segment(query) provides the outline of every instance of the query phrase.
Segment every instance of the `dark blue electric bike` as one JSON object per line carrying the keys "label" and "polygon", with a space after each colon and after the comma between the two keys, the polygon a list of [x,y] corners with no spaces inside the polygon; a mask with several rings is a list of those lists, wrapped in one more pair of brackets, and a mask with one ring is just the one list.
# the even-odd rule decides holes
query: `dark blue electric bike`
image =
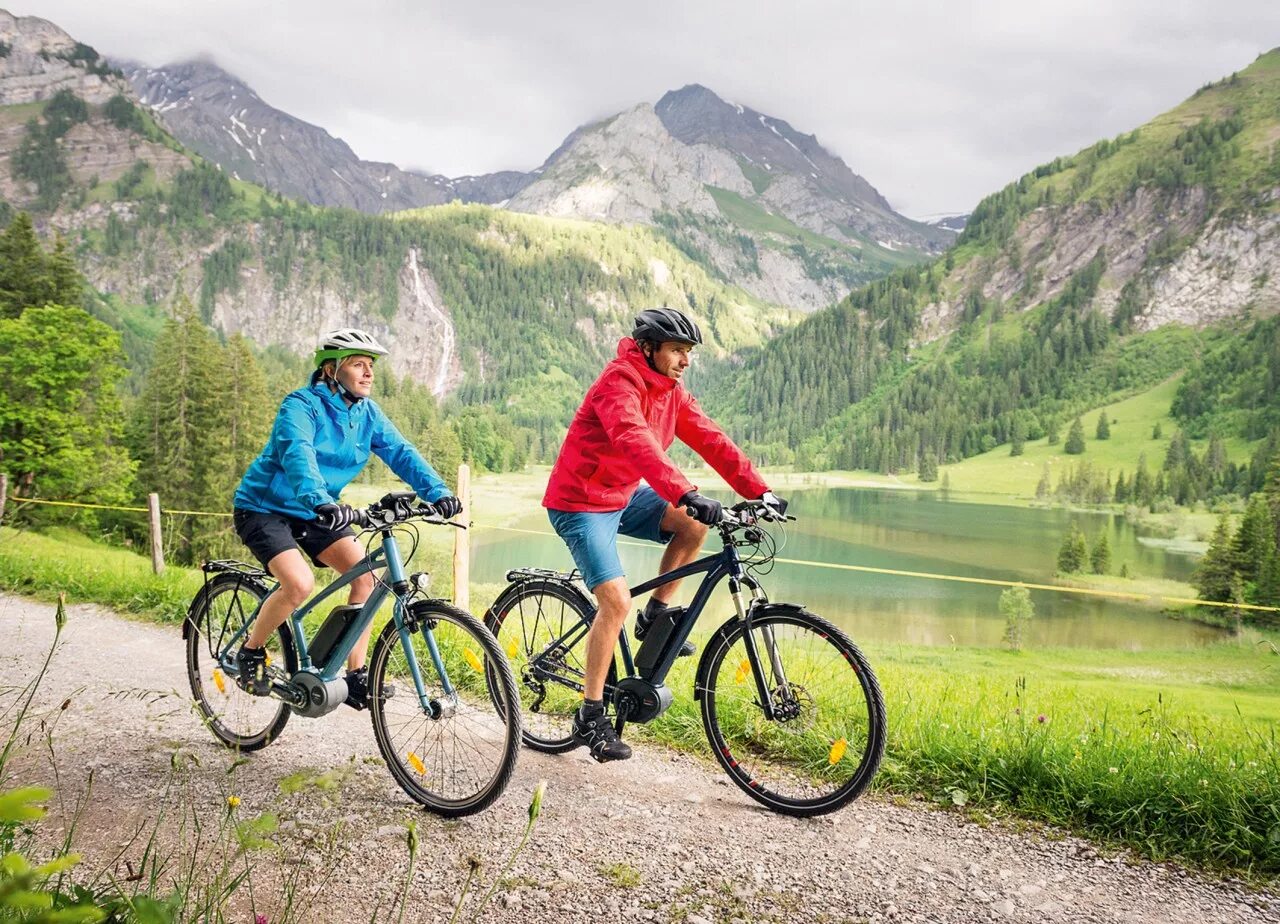
{"label": "dark blue electric bike", "polygon": [[[235,560],[204,563],[205,584],[192,602],[183,628],[190,685],[200,713],[215,737],[230,748],[253,752],[277,739],[292,715],[320,718],[342,705],[347,696],[345,660],[384,602],[392,601],[391,615],[376,639],[369,664],[369,705],[377,745],[393,777],[412,799],[443,816],[464,816],[487,807],[502,793],[514,769],[521,733],[518,695],[511,667],[492,634],[474,616],[429,593],[429,575],[405,571],[418,543],[414,522],[460,526],[439,517],[430,505],[413,506],[413,493],[392,493],[359,513],[358,524],[367,530],[369,552],[364,560],[315,595],[274,632],[267,643],[270,695],[254,696],[237,686],[236,653],[249,632],[263,602],[278,586],[264,569]],[[334,606],[310,639],[303,625],[307,615],[363,574],[374,574],[375,588],[365,604]],[[397,537],[411,537],[413,547],[403,556]]]}
{"label": "dark blue electric bike", "polygon": [[[687,609],[655,619],[634,656],[625,628],[606,678],[604,698],[619,734],[627,722],[651,722],[672,706],[673,692],[664,682],[716,586],[727,579],[735,615],[706,640],[691,683],[713,754],[735,784],[763,805],[782,813],[806,817],[833,811],[860,795],[880,766],[886,738],[885,708],[876,676],[859,648],[837,627],[798,604],[770,602],[758,578],[771,567],[777,548],[766,524],[782,520],[759,501],[738,503],[717,528],[722,550],[631,588],[633,599],[677,578],[704,574]],[[587,636],[597,610],[576,574],[528,568],[508,572],[509,584],[486,614],[486,622],[512,663],[517,676],[526,746],[556,754],[578,747],[570,728],[584,689]]]}

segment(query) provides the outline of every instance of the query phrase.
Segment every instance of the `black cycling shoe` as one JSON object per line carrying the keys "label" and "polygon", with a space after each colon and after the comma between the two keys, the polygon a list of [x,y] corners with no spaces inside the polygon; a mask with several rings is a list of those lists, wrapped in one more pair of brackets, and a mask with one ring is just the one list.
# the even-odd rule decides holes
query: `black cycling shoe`
{"label": "black cycling shoe", "polygon": [[267,672],[267,654],[264,648],[249,648],[243,645],[236,656],[237,675],[235,679],[238,686],[244,691],[256,696],[265,696],[271,692],[271,682]]}
{"label": "black cycling shoe", "polygon": [[620,739],[608,715],[602,711],[585,718],[581,707],[575,714],[572,729],[573,738],[580,744],[588,747],[591,757],[598,762],[604,762],[629,759],[632,755],[632,749]]}
{"label": "black cycling shoe", "polygon": [[[644,610],[638,612],[635,625],[634,635],[638,642],[643,639],[654,619],[663,612],[669,612],[673,620],[678,620],[685,609],[679,606],[668,607],[651,599]],[[693,655],[697,648],[687,640],[681,645],[678,657],[685,657]]]}
{"label": "black cycling shoe", "polygon": [[[366,666],[352,671],[348,671],[345,677],[348,689],[348,695],[344,702],[349,706],[358,711],[362,711],[368,707],[369,699],[368,692],[368,670]],[[393,697],[395,693],[395,685],[390,683],[384,683],[382,694],[384,700]]]}

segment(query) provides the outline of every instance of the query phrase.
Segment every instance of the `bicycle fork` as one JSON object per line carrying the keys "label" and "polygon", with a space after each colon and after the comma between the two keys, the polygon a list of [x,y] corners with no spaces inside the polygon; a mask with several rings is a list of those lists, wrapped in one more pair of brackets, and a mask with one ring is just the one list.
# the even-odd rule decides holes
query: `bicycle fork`
{"label": "bicycle fork", "polygon": [[[737,616],[744,624],[743,641],[747,656],[757,688],[758,702],[766,718],[771,721],[778,718],[774,705],[774,692],[768,688],[760,654],[752,629],[751,608],[744,605],[741,583],[737,578],[730,578],[730,594]],[[760,634],[773,677],[777,685],[777,692],[783,703],[791,700],[791,691],[779,653],[772,627],[763,625],[760,630]],[[754,604],[756,587],[752,586]]]}

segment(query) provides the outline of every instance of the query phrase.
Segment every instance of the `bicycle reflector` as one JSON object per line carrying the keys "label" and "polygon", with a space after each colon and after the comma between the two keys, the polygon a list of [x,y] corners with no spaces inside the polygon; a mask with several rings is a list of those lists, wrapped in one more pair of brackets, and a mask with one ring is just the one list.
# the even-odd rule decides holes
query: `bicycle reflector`
{"label": "bicycle reflector", "polygon": [[226,691],[225,682],[221,670],[215,669],[213,672],[213,681],[219,693],[225,695]]}
{"label": "bicycle reflector", "polygon": [[409,752],[407,756],[407,760],[416,772],[421,775],[425,776],[425,767],[421,759],[414,752]]}
{"label": "bicycle reflector", "polygon": [[739,665],[736,672],[734,681],[736,685],[744,682],[750,671],[750,661],[744,658]]}
{"label": "bicycle reflector", "polygon": [[464,648],[463,654],[466,661],[475,671],[480,672],[483,670],[483,665],[480,659],[472,649],[468,648]]}

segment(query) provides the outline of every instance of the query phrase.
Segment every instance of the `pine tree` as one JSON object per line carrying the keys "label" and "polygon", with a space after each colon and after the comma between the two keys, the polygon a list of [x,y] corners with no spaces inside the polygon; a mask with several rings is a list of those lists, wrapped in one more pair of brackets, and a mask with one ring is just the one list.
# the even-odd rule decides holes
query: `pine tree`
{"label": "pine tree", "polygon": [[1210,541],[1209,548],[1199,564],[1193,579],[1202,600],[1226,602],[1231,600],[1232,582],[1236,570],[1232,567],[1231,530],[1228,517],[1224,514],[1220,518]]}
{"label": "pine tree", "polygon": [[1034,606],[1028,589],[1024,587],[1010,587],[1003,591],[999,599],[998,610],[1005,621],[1004,642],[1007,647],[1016,651],[1022,648],[1024,626],[1034,617]]}
{"label": "pine tree", "polygon": [[1111,554],[1108,537],[1105,531],[1101,531],[1090,553],[1090,565],[1093,573],[1101,575],[1109,572],[1111,565]]}
{"label": "pine tree", "polygon": [[1097,440],[1106,440],[1110,438],[1110,424],[1107,413],[1105,410],[1100,413],[1096,427],[1095,436]]}
{"label": "pine tree", "polygon": [[919,465],[919,480],[926,483],[936,481],[938,477],[938,467],[936,457],[930,452],[926,452],[921,455]]}
{"label": "pine tree", "polygon": [[1057,445],[1060,439],[1058,422],[1056,418],[1050,418],[1047,424],[1047,445]]}
{"label": "pine tree", "polygon": [[1080,417],[1076,417],[1071,427],[1066,441],[1064,447],[1064,451],[1068,454],[1081,454],[1085,452],[1085,447],[1084,434],[1082,422]]}
{"label": "pine tree", "polygon": [[[217,511],[230,509],[233,459],[232,408],[227,396],[228,384],[236,373],[223,348],[200,320],[190,301],[183,296],[157,341],[152,366],[148,372],[130,425],[130,440],[138,466],[139,491],[158,493],[163,507],[171,509]],[[168,531],[178,560],[190,563],[225,537],[226,524],[209,517],[181,516]]]}
{"label": "pine tree", "polygon": [[1025,452],[1026,431],[1025,423],[1020,416],[1015,416],[1012,424],[1010,456],[1020,456]]}
{"label": "pine tree", "polygon": [[1275,548],[1275,529],[1271,514],[1264,497],[1256,493],[1251,498],[1232,541],[1230,555],[1232,567],[1246,584],[1257,580],[1263,562],[1271,550]]}
{"label": "pine tree", "polygon": [[1037,484],[1036,491],[1036,495],[1037,499],[1043,499],[1047,497],[1051,489],[1051,475],[1048,463],[1046,463],[1043,468],[1041,476]]}
{"label": "pine tree", "polygon": [[1074,574],[1083,571],[1087,558],[1087,544],[1084,534],[1074,525],[1071,530],[1064,538],[1059,550],[1057,564],[1058,572],[1064,574]]}
{"label": "pine tree", "polygon": [[1129,491],[1129,486],[1124,477],[1123,471],[1117,474],[1113,497],[1114,502],[1118,504],[1123,504],[1128,502],[1130,496]]}
{"label": "pine tree", "polygon": [[1152,440],[1158,440],[1163,438],[1162,426],[1160,422],[1156,422],[1153,428],[1152,435]]}

